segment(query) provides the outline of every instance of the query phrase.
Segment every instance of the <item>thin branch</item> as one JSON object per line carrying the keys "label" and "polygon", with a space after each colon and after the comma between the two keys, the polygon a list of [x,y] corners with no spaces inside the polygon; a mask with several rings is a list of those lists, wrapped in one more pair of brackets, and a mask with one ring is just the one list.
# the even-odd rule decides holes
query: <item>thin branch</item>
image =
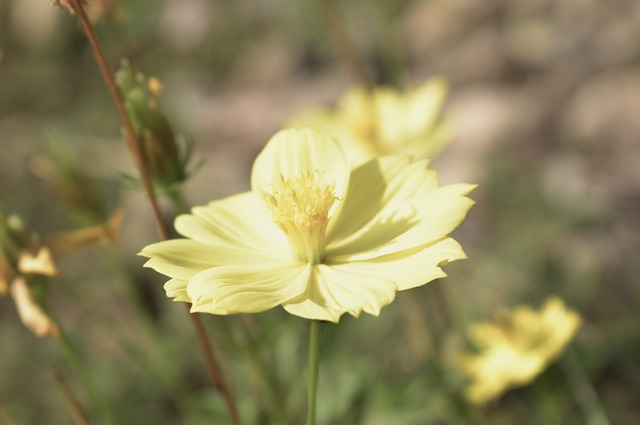
{"label": "thin branch", "polygon": [[198,341],[204,353],[208,368],[215,387],[219,390],[223,397],[227,408],[228,413],[234,425],[240,425],[241,421],[233,398],[229,389],[224,379],[221,368],[214,355],[199,314],[191,314],[189,311],[191,304],[185,304]]}
{"label": "thin branch", "polygon": [[[113,74],[82,5],[81,0],[66,0],[65,5],[72,8],[77,15],[94,53],[100,70],[115,104],[118,114],[124,127],[126,142],[133,155],[150,202],[152,207],[154,217],[160,231],[162,239],[166,240],[171,238],[168,225],[163,220],[148,171],[144,160],[144,156],[135,132],[126,112],[122,97],[114,81]],[[203,327],[200,317],[188,312],[190,320],[201,348],[214,385],[221,393],[225,401],[229,415],[234,425],[241,425],[237,409],[232,395],[223,378],[221,370],[212,350]]]}
{"label": "thin branch", "polygon": [[109,92],[112,97],[118,113],[124,128],[125,138],[127,144],[134,158],[151,205],[154,217],[162,237],[165,240],[170,238],[169,228],[163,220],[146,165],[143,153],[135,131],[126,111],[122,97],[116,85],[111,68],[108,63],[90,22],[81,3],[81,0],[69,0],[69,3],[78,17],[81,25],[85,33],[93,51],[100,70]]}
{"label": "thin branch", "polygon": [[81,405],[73,390],[64,376],[57,369],[53,369],[49,372],[51,377],[60,389],[66,401],[75,425],[89,425],[90,423],[87,415]]}

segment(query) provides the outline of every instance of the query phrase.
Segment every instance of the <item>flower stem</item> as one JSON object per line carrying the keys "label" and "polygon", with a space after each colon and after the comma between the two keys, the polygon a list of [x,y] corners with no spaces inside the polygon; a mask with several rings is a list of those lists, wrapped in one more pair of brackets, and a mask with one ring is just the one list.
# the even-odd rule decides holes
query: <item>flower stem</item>
{"label": "flower stem", "polygon": [[[222,370],[210,344],[200,315],[190,313],[191,304],[187,303],[185,306],[197,339],[205,358],[214,385],[223,397],[229,417],[234,425],[241,425],[241,422],[235,401],[223,375]],[[173,191],[170,197],[176,213],[181,214],[188,211],[188,206],[180,191]]]}
{"label": "flower stem", "polygon": [[116,85],[111,69],[84,9],[81,0],[68,0],[77,16],[94,53],[97,62],[110,94],[113,100],[118,114],[123,125],[126,142],[134,158],[142,181],[150,202],[155,220],[163,239],[168,239],[170,236],[169,228],[163,220],[151,180],[146,165],[141,147],[136,133],[126,111],[122,97]]}
{"label": "flower stem", "polygon": [[58,386],[67,402],[73,420],[76,425],[89,425],[89,420],[81,404],[67,380],[61,372],[53,368],[50,372],[50,376]]}
{"label": "flower stem", "polygon": [[234,399],[225,381],[219,364],[213,352],[205,331],[201,318],[199,314],[192,314],[189,310],[192,305],[187,303],[185,305],[198,341],[204,354],[207,365],[215,387],[221,394],[225,402],[228,414],[231,420],[234,425],[241,425],[241,421],[235,403]]}
{"label": "flower stem", "polygon": [[582,410],[587,425],[610,425],[611,423],[600,401],[596,391],[586,375],[582,361],[577,351],[573,347],[569,347],[564,358],[561,362],[561,366],[566,374],[569,387],[571,393]]}
{"label": "flower stem", "polygon": [[[169,227],[163,219],[146,165],[141,147],[135,131],[126,111],[122,97],[117,87],[110,67],[83,7],[81,0],[68,0],[68,3],[76,14],[93,50],[97,62],[124,128],[126,142],[134,158],[150,202],[155,220],[163,240],[171,239]],[[239,417],[234,400],[225,382],[222,378],[221,370],[208,341],[200,317],[189,313],[190,320],[204,355],[214,385],[221,393],[227,406],[228,413],[234,425],[241,425]]]}
{"label": "flower stem", "polygon": [[310,324],[310,329],[308,363],[308,389],[307,416],[306,425],[315,425],[316,421],[316,409],[317,387],[319,364],[320,333],[321,329],[321,321],[313,320]]}

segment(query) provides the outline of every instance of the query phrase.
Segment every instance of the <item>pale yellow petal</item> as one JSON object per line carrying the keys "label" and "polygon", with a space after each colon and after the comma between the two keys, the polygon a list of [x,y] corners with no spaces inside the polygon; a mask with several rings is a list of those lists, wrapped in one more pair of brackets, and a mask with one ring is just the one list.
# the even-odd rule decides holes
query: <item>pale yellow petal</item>
{"label": "pale yellow petal", "polygon": [[138,255],[151,258],[143,265],[172,278],[188,281],[196,274],[204,270],[223,265],[244,264],[254,262],[263,262],[274,258],[255,251],[244,250],[242,246],[218,246],[189,239],[174,239],[153,244],[144,248]]}
{"label": "pale yellow petal", "polygon": [[292,261],[259,263],[220,267],[204,271],[193,277],[187,285],[187,292],[193,303],[192,311],[219,314],[252,313],[264,311],[289,301],[298,299],[306,290],[309,284],[311,269],[310,264]]}
{"label": "pale yellow petal", "polygon": [[375,137],[384,145],[386,151],[392,153],[396,152],[400,153],[399,149],[401,142],[407,137],[406,119],[405,115],[408,112],[405,107],[406,102],[395,89],[384,87],[376,88],[374,99],[375,103],[375,121],[377,125]]}
{"label": "pale yellow petal", "polygon": [[[476,186],[463,184],[434,187],[431,180],[437,180],[430,171],[426,170],[423,162],[409,163],[401,157],[385,157],[370,163],[385,166],[377,176],[372,170],[368,170],[369,180],[386,186],[381,197],[362,195],[347,198],[332,230],[326,252],[328,258],[340,258],[349,257],[353,261],[376,257],[400,251],[417,248],[432,244],[444,237],[459,225],[474,202],[465,196]],[[365,179],[353,177],[352,182],[353,193],[379,193],[380,189],[367,192]],[[353,186],[362,182],[362,187]],[[366,166],[361,169],[365,175]]]}
{"label": "pale yellow petal", "polygon": [[259,194],[248,192],[209,203],[207,206],[194,207],[191,214],[180,215],[175,221],[176,230],[181,234],[194,240],[222,247],[254,252],[258,255],[269,255],[274,258],[280,256],[286,257],[290,255],[289,245],[285,236],[279,228],[274,224],[271,213],[264,204]]}
{"label": "pale yellow petal", "polygon": [[176,279],[171,279],[165,283],[164,287],[167,297],[173,298],[177,302],[186,302],[191,303],[191,298],[189,297],[186,289],[187,285],[187,281]]}
{"label": "pale yellow petal", "polygon": [[286,179],[297,177],[306,172],[317,173],[323,178],[326,183],[335,184],[335,193],[338,198],[344,198],[349,180],[350,170],[347,158],[339,143],[329,136],[308,128],[282,130],[272,137],[264,149],[257,157],[252,170],[251,184],[254,191],[265,191],[280,176]]}
{"label": "pale yellow petal", "polygon": [[433,244],[418,249],[401,251],[372,258],[362,261],[352,261],[348,258],[331,260],[328,265],[334,265],[338,263],[340,268],[346,272],[352,271],[356,273],[382,277],[396,284],[398,290],[405,290],[423,285],[435,279],[445,277],[446,273],[440,268],[450,262],[467,258],[461,246],[454,240],[450,238],[445,238]]}
{"label": "pale yellow petal", "polygon": [[398,288],[394,283],[383,277],[344,268],[340,266],[327,266],[322,264],[315,267],[316,272],[312,283],[313,287],[307,294],[308,298],[318,305],[327,307],[333,310],[346,312],[357,318],[363,311],[376,316],[379,315],[380,309],[391,302],[394,298]]}
{"label": "pale yellow petal", "polygon": [[[426,169],[426,162],[412,163],[410,157],[400,155],[376,158],[359,167],[352,172],[349,189],[340,213],[329,226],[327,240],[339,244],[344,243],[345,238],[358,238],[357,232],[368,233],[367,224],[382,216],[387,216],[393,213],[397,214],[397,209],[415,196],[417,192],[435,188],[439,186],[437,172]],[[417,174],[415,178],[410,177]]]}
{"label": "pale yellow petal", "polygon": [[412,93],[408,94],[409,98],[406,109],[404,119],[404,123],[406,127],[406,132],[413,135],[420,134],[428,134],[428,131],[433,128],[441,113],[443,105],[448,93],[448,84],[443,78],[432,78],[420,86]]}
{"label": "pale yellow petal", "polygon": [[321,306],[309,299],[305,299],[304,301],[298,302],[288,302],[283,304],[283,308],[290,314],[311,320],[317,320],[338,323],[344,311],[330,308],[329,307]]}

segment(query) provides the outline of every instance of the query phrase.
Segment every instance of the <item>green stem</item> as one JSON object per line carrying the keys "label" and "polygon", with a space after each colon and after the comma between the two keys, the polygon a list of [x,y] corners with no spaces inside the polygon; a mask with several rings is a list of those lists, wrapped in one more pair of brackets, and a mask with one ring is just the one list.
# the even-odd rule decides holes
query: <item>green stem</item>
{"label": "green stem", "polygon": [[73,368],[80,379],[104,425],[114,425],[115,423],[111,414],[89,374],[86,369],[76,348],[71,342],[64,331],[60,327],[60,332],[59,341],[69,364]]}
{"label": "green stem", "polygon": [[313,320],[310,324],[309,351],[308,376],[308,391],[307,414],[307,418],[306,425],[315,425],[316,421],[316,409],[317,387],[319,364],[320,333],[321,327],[321,321]]}
{"label": "green stem", "polygon": [[570,346],[560,364],[566,375],[570,391],[574,396],[576,403],[582,408],[586,425],[610,425],[611,423],[600,401],[595,389],[589,380],[584,368],[582,361],[575,349]]}

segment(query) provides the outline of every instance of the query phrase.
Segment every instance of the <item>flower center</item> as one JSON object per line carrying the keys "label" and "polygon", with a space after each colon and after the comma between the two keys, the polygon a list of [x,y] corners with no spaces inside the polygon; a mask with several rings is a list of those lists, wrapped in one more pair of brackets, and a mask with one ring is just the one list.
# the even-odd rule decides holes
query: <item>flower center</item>
{"label": "flower center", "polygon": [[315,264],[320,262],[324,253],[325,232],[329,218],[330,209],[338,198],[335,195],[335,184],[326,183],[320,172],[316,171],[306,171],[295,177],[285,178],[280,174],[262,194],[264,201],[272,213],[274,221],[287,237],[295,258]]}

